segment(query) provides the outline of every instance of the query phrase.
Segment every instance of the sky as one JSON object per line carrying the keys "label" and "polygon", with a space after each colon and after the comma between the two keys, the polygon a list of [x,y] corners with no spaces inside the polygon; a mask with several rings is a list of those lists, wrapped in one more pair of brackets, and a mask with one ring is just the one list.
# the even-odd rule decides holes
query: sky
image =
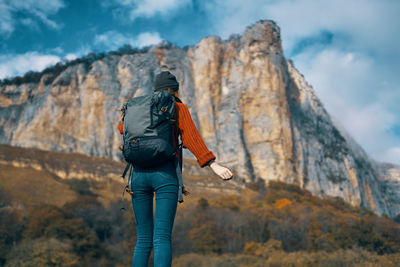
{"label": "sky", "polygon": [[100,0],[0,0],[0,79],[20,75],[30,70],[39,71],[61,60],[78,58],[92,51],[98,52],[114,50],[127,43],[136,48],[159,43],[164,39],[181,47],[195,44],[203,38],[212,35],[218,35],[227,40],[231,34],[241,34],[245,28],[261,19],[273,19],[280,28],[285,57],[292,60],[295,66],[312,86],[330,115],[346,129],[371,157],[377,160],[400,164],[400,0],[392,0],[239,0]]}

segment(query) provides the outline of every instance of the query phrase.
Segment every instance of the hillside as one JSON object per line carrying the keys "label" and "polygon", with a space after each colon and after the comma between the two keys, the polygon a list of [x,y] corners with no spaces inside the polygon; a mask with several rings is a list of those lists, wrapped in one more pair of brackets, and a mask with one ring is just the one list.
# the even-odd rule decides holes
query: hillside
{"label": "hillside", "polygon": [[[105,158],[90,157],[82,154],[72,153],[53,152],[31,148],[14,147],[7,145],[0,145],[0,184],[2,191],[11,198],[13,204],[28,209],[38,205],[46,203],[61,206],[67,202],[75,199],[81,193],[93,192],[103,204],[119,200],[127,179],[123,180],[121,176],[126,164]],[[185,186],[195,195],[200,192],[214,198],[217,193],[237,194],[243,187],[234,182],[225,183],[209,170],[200,168],[194,160],[186,159],[183,165]],[[194,172],[198,174],[189,175]]]}
{"label": "hillside", "polygon": [[[259,184],[252,184],[245,189],[228,182],[223,182],[204,170],[203,174],[183,177],[192,192],[178,208],[173,236],[174,266],[231,266],[276,266],[283,263],[293,266],[363,266],[373,263],[377,266],[398,266],[400,262],[400,225],[386,217],[378,216],[364,208],[347,204],[340,198],[319,198],[297,186],[272,180],[266,188]],[[130,266],[136,233],[129,197],[125,196],[126,211],[122,211],[121,192],[124,185],[119,175],[124,165],[109,159],[89,157],[81,154],[53,152],[0,145],[0,153],[0,265],[15,266],[29,263],[34,265],[81,266]],[[184,166],[187,172],[196,167],[189,158]]]}

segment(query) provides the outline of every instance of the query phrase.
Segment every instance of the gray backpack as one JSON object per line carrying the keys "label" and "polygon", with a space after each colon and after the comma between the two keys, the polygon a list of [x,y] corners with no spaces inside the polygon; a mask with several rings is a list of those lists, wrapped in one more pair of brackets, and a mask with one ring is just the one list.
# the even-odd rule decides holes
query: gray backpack
{"label": "gray backpack", "polygon": [[[173,160],[176,168],[179,184],[178,201],[183,203],[182,193],[186,192],[183,185],[182,178],[182,168],[176,157],[176,153],[180,153],[180,159],[182,159],[182,143],[174,148],[173,141],[173,135],[175,119],[174,120],[175,100],[181,102],[180,100],[164,90],[157,90],[148,95],[135,97],[126,102],[123,107],[124,124],[123,133],[123,148],[122,150],[124,158],[128,163],[123,173],[122,178],[124,178],[129,168],[131,177],[132,168],[136,166],[150,169],[164,163],[169,160]],[[125,190],[132,194],[129,188],[129,179]]]}

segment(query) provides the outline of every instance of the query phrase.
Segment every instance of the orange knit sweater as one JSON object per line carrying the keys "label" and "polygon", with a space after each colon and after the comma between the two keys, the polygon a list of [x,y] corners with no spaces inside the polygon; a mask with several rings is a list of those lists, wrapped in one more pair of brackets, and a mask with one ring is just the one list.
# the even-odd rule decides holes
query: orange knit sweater
{"label": "orange knit sweater", "polygon": [[[174,133],[175,137],[174,143],[175,147],[178,143],[178,137],[180,133],[181,137],[184,146],[186,147],[194,154],[200,167],[204,167],[211,160],[216,158],[214,154],[208,149],[200,135],[193,121],[189,111],[186,105],[180,102],[176,102],[175,107],[175,117],[176,121]],[[121,134],[123,134],[123,122],[119,122],[118,128]],[[177,156],[179,159],[179,155],[177,152]]]}

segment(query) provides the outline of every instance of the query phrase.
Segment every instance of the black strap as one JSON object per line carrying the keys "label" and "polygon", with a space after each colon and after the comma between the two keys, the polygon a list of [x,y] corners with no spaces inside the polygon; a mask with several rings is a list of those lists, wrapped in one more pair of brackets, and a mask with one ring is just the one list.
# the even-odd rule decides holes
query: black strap
{"label": "black strap", "polygon": [[182,173],[183,163],[183,148],[186,148],[183,144],[182,142],[179,146],[179,159],[180,169]]}
{"label": "black strap", "polygon": [[175,156],[174,162],[175,164],[176,172],[178,179],[178,187],[179,185],[178,192],[178,202],[180,203],[184,202],[183,197],[183,195],[186,191],[183,183],[182,172],[182,153],[183,143],[180,143],[177,148],[179,152],[179,163],[177,157]]}
{"label": "black strap", "polygon": [[180,98],[176,96],[173,97],[175,97],[175,101],[180,103],[184,103],[180,100]]}
{"label": "black strap", "polygon": [[126,210],[125,205],[124,196],[127,186],[129,190],[129,187],[132,174],[133,166],[131,163],[128,163],[126,166],[124,171],[121,177],[124,179],[127,172],[129,169],[129,172],[127,184],[124,188],[122,193],[122,197],[121,199],[122,203],[121,210]]}
{"label": "black strap", "polygon": [[124,170],[122,176],[121,174],[122,179],[124,179],[126,174],[129,169],[129,168],[131,165],[131,163],[127,163],[127,164]]}
{"label": "black strap", "polygon": [[176,171],[178,179],[178,187],[179,185],[178,192],[178,202],[181,203],[183,202],[183,193],[185,189],[183,184],[181,168],[177,158],[176,157],[174,161],[175,163]]}

